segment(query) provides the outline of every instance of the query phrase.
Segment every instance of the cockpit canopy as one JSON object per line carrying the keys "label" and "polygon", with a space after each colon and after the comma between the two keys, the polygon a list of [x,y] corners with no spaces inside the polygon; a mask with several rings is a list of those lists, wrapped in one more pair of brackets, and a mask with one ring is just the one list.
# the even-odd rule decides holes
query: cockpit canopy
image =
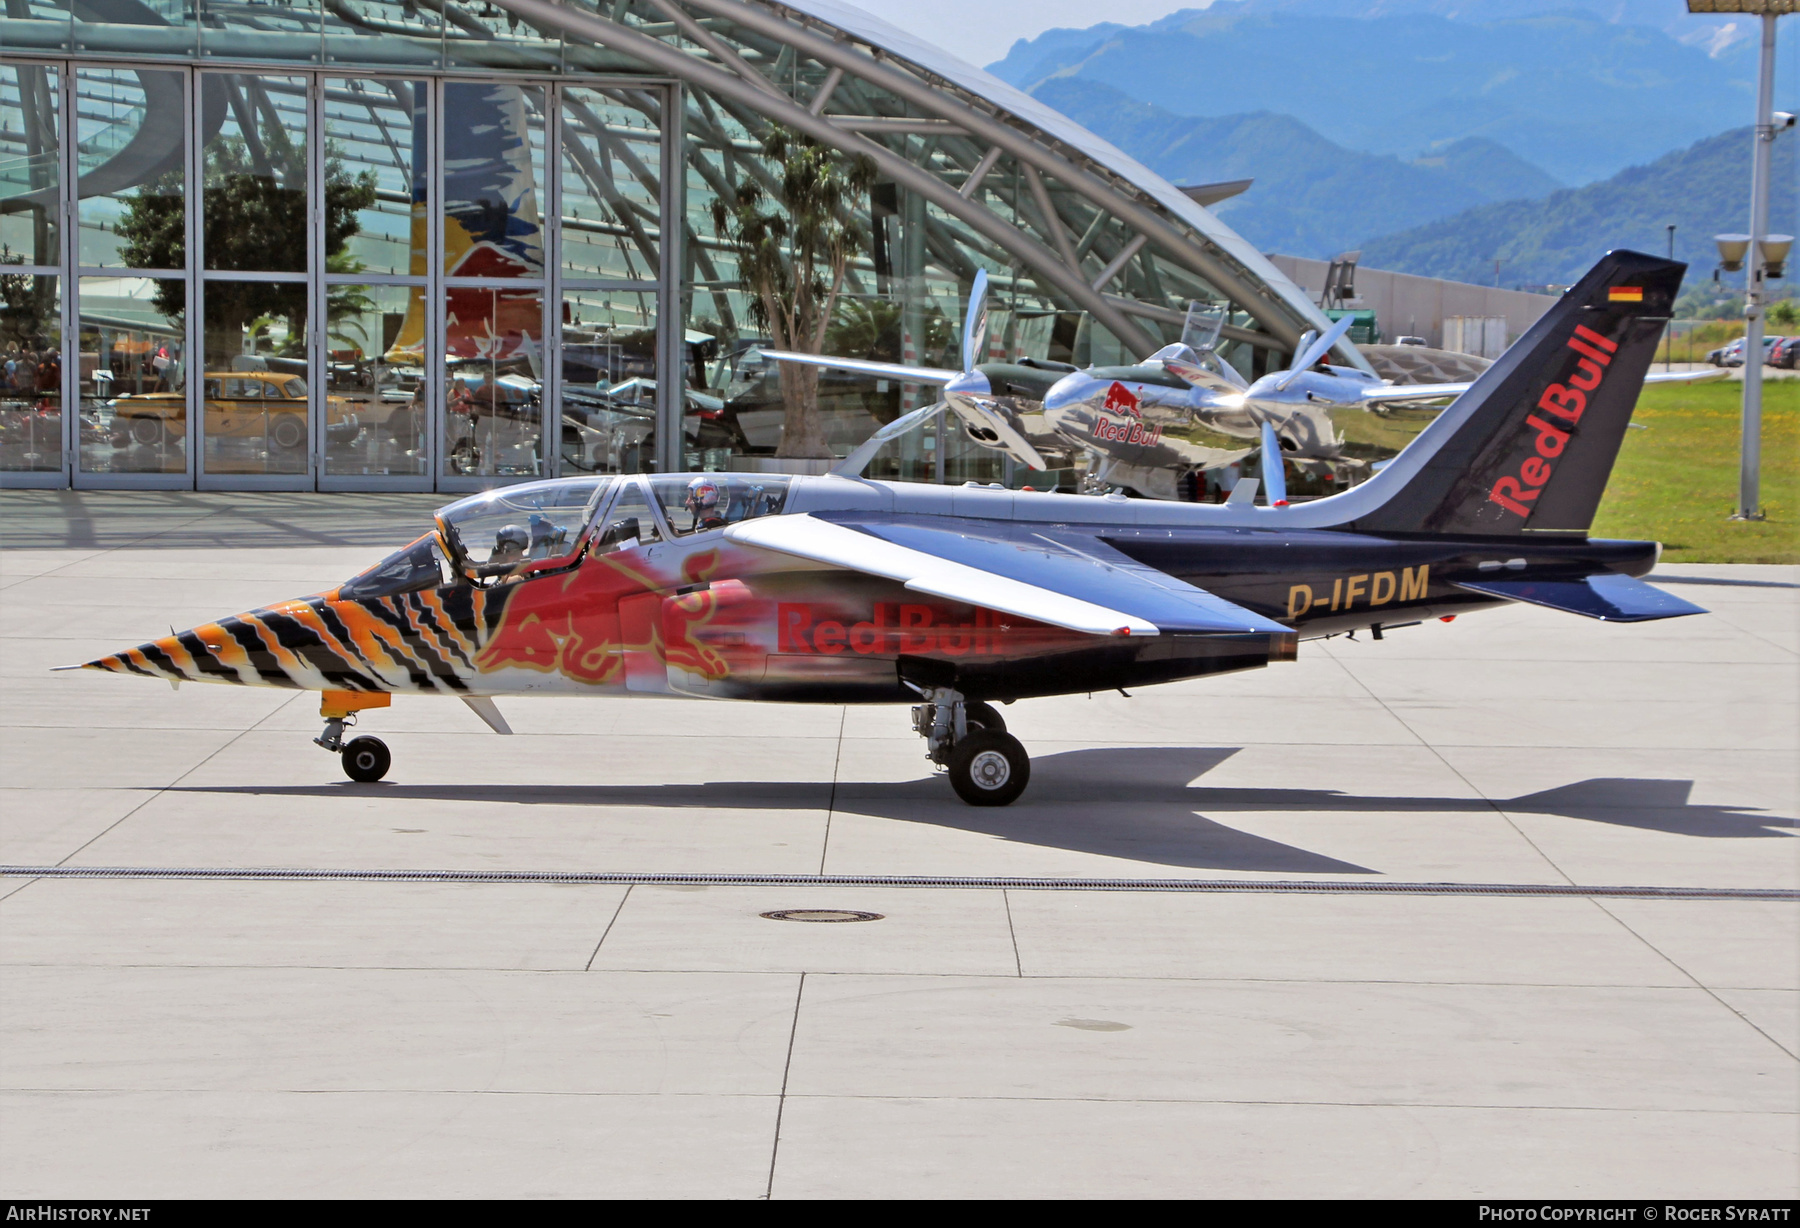
{"label": "cockpit canopy", "polygon": [[500,584],[527,574],[575,566],[586,553],[597,554],[718,528],[743,520],[782,512],[792,480],[782,475],[713,473],[658,476],[589,476],[511,486],[474,495],[441,508],[436,515],[438,528],[340,586],[341,598],[367,600],[454,583]]}
{"label": "cockpit canopy", "polygon": [[576,478],[506,487],[472,496],[440,509],[436,517],[457,567],[488,575],[490,569],[508,569],[527,563],[573,556],[596,507],[619,480],[612,476]]}

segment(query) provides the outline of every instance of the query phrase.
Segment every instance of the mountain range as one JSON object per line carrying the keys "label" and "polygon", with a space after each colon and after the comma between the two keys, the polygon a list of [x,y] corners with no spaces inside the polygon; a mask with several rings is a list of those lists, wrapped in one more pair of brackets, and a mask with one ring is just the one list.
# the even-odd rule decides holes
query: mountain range
{"label": "mountain range", "polygon": [[1171,182],[1187,185],[1253,177],[1252,189],[1213,207],[1213,211],[1262,250],[1325,258],[1355,246],[1372,234],[1417,226],[1482,204],[1547,194],[1563,186],[1545,172],[1484,137],[1465,137],[1410,161],[1388,154],[1370,154],[1342,147],[1291,116],[1264,112],[1208,118],[1185,117],[1130,98],[1115,88],[1079,77],[1053,77],[1036,88],[1035,96],[1126,151]]}
{"label": "mountain range", "polygon": [[[1754,50],[1743,38],[1718,47],[1718,27],[1694,27],[1713,41],[1690,42],[1653,25],[1608,20],[1593,7],[1532,14],[1527,4],[1479,0],[1220,0],[1204,11],[1185,10],[1142,27],[1099,24],[1084,30],[1057,29],[1018,43],[988,71],[1031,93],[1055,79],[1099,83],[1177,116],[1217,118],[1263,112],[1290,115],[1338,146],[1408,159],[1474,137],[1510,148],[1563,184],[1591,182],[1742,123],[1753,106]],[[1617,0],[1610,7],[1630,18],[1679,9],[1678,0]],[[1799,97],[1800,73],[1778,74],[1778,100]]]}
{"label": "mountain range", "polygon": [[[1606,249],[1623,246],[1658,253],[1667,251],[1667,224],[1676,224],[1675,256],[1689,263],[1688,285],[1709,277],[1717,258],[1712,235],[1747,229],[1752,140],[1749,127],[1714,136],[1603,181],[1552,193],[1543,198],[1483,205],[1418,226],[1364,241],[1362,261],[1367,266],[1456,280],[1486,282],[1495,278],[1494,259],[1502,260],[1498,276],[1504,285],[1572,283]],[[1800,192],[1797,188],[1797,137],[1791,133],[1776,140],[1771,179],[1770,230],[1800,235]]]}

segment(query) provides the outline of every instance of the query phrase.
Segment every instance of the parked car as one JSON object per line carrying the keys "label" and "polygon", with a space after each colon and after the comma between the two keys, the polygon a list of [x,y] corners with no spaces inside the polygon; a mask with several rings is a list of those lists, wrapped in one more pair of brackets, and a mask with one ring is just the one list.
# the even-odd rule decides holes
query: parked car
{"label": "parked car", "polygon": [[[211,372],[204,377],[205,427],[208,437],[261,437],[274,447],[289,451],[305,447],[308,391],[304,377],[273,371]],[[110,402],[116,442],[154,445],[166,436],[179,437],[186,432],[186,394],[181,391],[123,394]],[[327,396],[327,437],[335,440],[353,438],[361,427],[347,400]]]}
{"label": "parked car", "polygon": [[[1717,367],[1735,368],[1744,365],[1743,350],[1745,338],[1740,337],[1715,350],[1710,351],[1705,358],[1707,362]],[[1785,338],[1770,336],[1763,339],[1765,364],[1770,360],[1775,343]]]}
{"label": "parked car", "polygon": [[1783,338],[1771,349],[1767,364],[1773,367],[1784,369],[1794,369],[1800,361],[1800,336]]}

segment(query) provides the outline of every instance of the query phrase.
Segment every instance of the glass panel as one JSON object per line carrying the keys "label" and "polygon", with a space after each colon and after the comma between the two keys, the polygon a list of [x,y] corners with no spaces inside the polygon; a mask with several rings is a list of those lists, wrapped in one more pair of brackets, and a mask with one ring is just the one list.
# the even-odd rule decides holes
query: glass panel
{"label": "glass panel", "polygon": [[59,471],[63,465],[61,373],[61,338],[59,278],[0,272],[0,471]]}
{"label": "glass panel", "polygon": [[482,0],[478,3],[463,3],[445,11],[450,23],[445,32],[445,58],[447,66],[518,70],[559,71],[561,66],[561,34],[555,30],[543,31],[509,11]]}
{"label": "glass panel", "polygon": [[[307,472],[306,286],[296,283],[210,281],[205,284],[204,315],[205,356],[203,397],[205,442],[204,467],[209,474],[298,474]],[[337,421],[327,426],[342,425],[341,401]]]}
{"label": "glass panel", "polygon": [[315,62],[321,54],[320,0],[281,0],[277,5],[256,0],[197,0],[202,31],[202,55],[235,60],[274,60]]}
{"label": "glass panel", "polygon": [[84,4],[74,23],[73,31],[75,50],[128,54],[135,57],[193,57],[197,46],[198,23],[195,3],[191,0],[137,0],[130,4]]}
{"label": "glass panel", "polygon": [[442,19],[436,10],[414,0],[335,0],[327,6],[323,37],[325,62],[333,64],[360,63],[436,68],[442,60]]}
{"label": "glass panel", "polygon": [[544,178],[545,90],[539,87],[483,83],[453,82],[445,85],[444,272],[452,276],[520,278],[541,278],[545,272],[538,189]]}
{"label": "glass panel", "polygon": [[411,355],[397,346],[413,291],[403,286],[330,285],[327,289],[328,347],[325,472],[336,475],[353,474],[419,475],[427,474],[425,384]]}
{"label": "glass panel", "polygon": [[67,50],[71,31],[70,13],[72,6],[71,0],[9,0],[4,20],[0,20],[0,51],[22,52]]}
{"label": "glass panel", "polygon": [[327,252],[327,272],[425,276],[428,178],[426,109],[430,91],[426,82],[378,78],[337,78],[326,80],[324,104],[327,198],[342,246]]}
{"label": "glass panel", "polygon": [[502,476],[534,475],[543,473],[542,429],[542,293],[538,289],[510,287],[455,287],[447,290],[446,339],[445,450],[447,472],[455,475]]}
{"label": "glass panel", "polygon": [[184,74],[174,71],[81,68],[76,75],[76,148],[78,183],[79,264],[181,271],[185,266],[185,173],[186,139]]}
{"label": "glass panel", "polygon": [[779,514],[786,499],[791,478],[772,474],[732,474],[710,473],[695,477],[681,475],[651,478],[650,484],[674,533],[679,536],[723,527],[736,522],[761,516]]}
{"label": "glass panel", "polygon": [[[209,120],[214,108],[222,109],[222,123],[204,146],[204,267],[213,271],[305,272],[307,259],[306,134],[306,77],[245,74],[209,74],[203,77],[202,106]],[[374,194],[340,169],[328,191],[328,256],[340,250],[355,225],[355,214]]]}
{"label": "glass panel", "polygon": [[655,281],[659,276],[661,142],[657,119],[660,94],[649,90],[597,89],[570,86],[562,91],[561,165],[562,263],[566,276]]}
{"label": "glass panel", "polygon": [[58,69],[35,65],[0,65],[0,261],[53,266],[61,264],[57,223],[60,171]]}
{"label": "glass panel", "polygon": [[523,563],[567,559],[574,553],[594,506],[611,484],[612,478],[585,479],[527,484],[479,494],[440,509],[437,515],[458,566],[473,568],[479,576],[497,576]]}
{"label": "glass panel", "polygon": [[652,467],[655,453],[656,391],[655,291],[587,291],[567,293],[563,301],[562,343],[559,349],[561,384],[559,411],[562,473],[645,471]]}
{"label": "glass panel", "polygon": [[88,277],[80,282],[80,466],[85,473],[185,473],[189,437],[184,356],[185,320],[185,283],[175,279]]}
{"label": "glass panel", "polygon": [[595,535],[593,552],[597,554],[652,544],[662,540],[662,534],[647,497],[638,482],[628,482],[623,487],[616,502],[606,513],[606,523]]}

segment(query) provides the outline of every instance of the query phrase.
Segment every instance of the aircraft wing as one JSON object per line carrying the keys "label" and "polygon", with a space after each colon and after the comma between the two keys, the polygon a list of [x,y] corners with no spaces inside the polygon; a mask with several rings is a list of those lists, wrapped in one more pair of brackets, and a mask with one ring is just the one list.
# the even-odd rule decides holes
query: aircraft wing
{"label": "aircraft wing", "polygon": [[1221,634],[1292,634],[1289,628],[1138,563],[1096,539],[1065,530],[940,517],[941,525],[850,513],[824,515],[796,514],[745,521],[725,531],[729,540],[899,581],[910,589],[1094,635]]}
{"label": "aircraft wing", "polygon": [[910,383],[943,385],[956,378],[961,372],[942,369],[917,367],[871,360],[852,359],[767,349],[760,349],[760,354],[766,359],[847,371]]}
{"label": "aircraft wing", "polygon": [[[1374,386],[1357,393],[1357,399],[1364,404],[1375,404],[1405,401],[1452,398],[1467,390],[1473,383],[1445,383],[1443,384],[1387,385]],[[1653,373],[1646,375],[1643,382],[1648,384],[1705,382],[1725,378],[1728,373],[1724,368],[1708,368],[1694,371]]]}
{"label": "aircraft wing", "polygon": [[1470,387],[1471,383],[1457,383],[1402,385],[1376,385],[1361,390],[1355,395],[1358,401],[1367,405],[1416,400],[1444,399],[1458,396]]}

